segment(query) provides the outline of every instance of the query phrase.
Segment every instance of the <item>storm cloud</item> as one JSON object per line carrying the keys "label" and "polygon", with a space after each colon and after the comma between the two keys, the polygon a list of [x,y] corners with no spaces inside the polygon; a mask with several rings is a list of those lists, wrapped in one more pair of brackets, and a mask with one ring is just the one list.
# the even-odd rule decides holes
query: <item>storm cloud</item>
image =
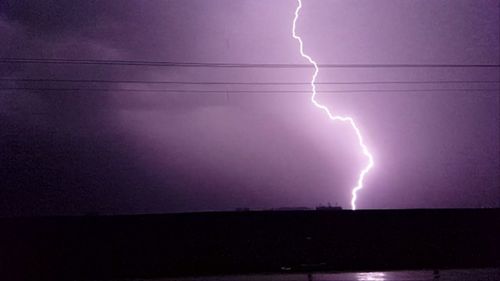
{"label": "storm cloud", "polygon": [[[232,209],[237,207],[270,208],[285,206],[314,206],[331,202],[347,207],[357,174],[366,161],[356,144],[355,136],[348,126],[331,122],[310,104],[307,84],[293,90],[303,90],[304,94],[251,93],[231,94],[232,90],[244,89],[237,85],[174,85],[111,83],[20,82],[14,79],[42,79],[178,81],[308,82],[313,69],[269,69],[183,68],[146,66],[31,64],[0,63],[1,88],[29,88],[34,90],[4,90],[0,92],[1,164],[0,215],[108,213],[137,213]],[[240,63],[306,63],[299,55],[297,42],[290,37],[295,1],[24,1],[9,0],[0,2],[0,58],[39,58]],[[318,98],[336,112],[354,116],[377,160],[358,201],[361,208],[499,207],[499,91],[437,91],[433,92],[387,92],[324,94]],[[305,1],[298,27],[308,53],[320,63],[500,64],[498,1],[381,1]],[[373,81],[498,80],[499,69],[346,69],[320,69],[319,81]],[[430,85],[319,85],[320,90],[399,89],[436,89]],[[157,90],[166,88],[188,90],[213,90],[221,93],[184,93],[107,91],[111,89]],[[439,89],[496,88],[499,84],[438,85]],[[269,91],[292,88],[288,86],[244,86],[250,90]],[[77,88],[81,90],[53,91],[46,88]]]}

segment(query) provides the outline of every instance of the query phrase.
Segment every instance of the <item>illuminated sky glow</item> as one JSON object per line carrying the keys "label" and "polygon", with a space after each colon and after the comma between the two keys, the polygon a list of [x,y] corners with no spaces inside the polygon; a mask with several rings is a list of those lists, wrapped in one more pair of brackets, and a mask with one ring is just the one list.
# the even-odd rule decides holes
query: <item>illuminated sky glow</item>
{"label": "illuminated sky glow", "polygon": [[[238,1],[226,0],[150,0],[68,1],[0,0],[0,58],[122,61],[126,64],[34,63],[0,63],[0,148],[1,183],[0,194],[0,216],[163,213],[215,210],[230,211],[239,208],[262,210],[284,207],[311,207],[333,203],[350,210],[352,201],[358,209],[454,208],[500,208],[499,106],[500,35],[498,0],[437,0],[433,1],[369,0],[335,1],[313,0]],[[158,66],[162,62],[214,64],[233,64],[237,67],[200,67]],[[422,65],[418,67],[393,67],[400,64]],[[495,67],[470,67],[474,65],[499,65]],[[292,38],[292,20],[297,29]],[[246,68],[247,64],[268,66]],[[275,65],[301,65],[283,68]],[[144,62],[139,66],[125,62]],[[463,65],[450,68],[442,65]]]}

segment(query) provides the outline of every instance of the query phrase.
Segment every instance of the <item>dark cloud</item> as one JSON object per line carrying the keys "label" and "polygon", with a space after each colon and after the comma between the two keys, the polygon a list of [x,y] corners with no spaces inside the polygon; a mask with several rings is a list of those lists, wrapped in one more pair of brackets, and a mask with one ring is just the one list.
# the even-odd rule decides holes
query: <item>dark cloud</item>
{"label": "dark cloud", "polygon": [[77,31],[86,30],[96,26],[96,23],[99,17],[99,13],[103,14],[102,5],[98,5],[98,1],[87,1],[83,2],[79,1],[27,1],[23,0],[19,1],[12,1],[6,0],[1,4],[2,13],[8,21],[21,25],[32,36],[38,36],[45,39],[55,39],[67,36],[71,36],[73,32]]}

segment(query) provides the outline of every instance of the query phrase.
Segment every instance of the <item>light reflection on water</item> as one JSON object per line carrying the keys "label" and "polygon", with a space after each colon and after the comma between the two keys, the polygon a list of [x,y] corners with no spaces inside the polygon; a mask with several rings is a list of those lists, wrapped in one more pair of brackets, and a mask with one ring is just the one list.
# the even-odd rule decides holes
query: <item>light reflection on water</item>
{"label": "light reflection on water", "polygon": [[386,281],[385,274],[386,273],[380,272],[364,272],[360,273],[357,273],[356,276],[358,281]]}
{"label": "light reflection on water", "polygon": [[438,273],[431,270],[409,271],[373,272],[341,273],[315,273],[310,276],[306,273],[298,274],[264,274],[254,275],[220,276],[181,278],[169,279],[170,278],[150,280],[153,281],[242,281],[306,281],[310,280],[317,281],[475,281],[479,280],[486,281],[500,281],[500,268],[490,268],[488,269],[475,269],[453,270],[442,270]]}

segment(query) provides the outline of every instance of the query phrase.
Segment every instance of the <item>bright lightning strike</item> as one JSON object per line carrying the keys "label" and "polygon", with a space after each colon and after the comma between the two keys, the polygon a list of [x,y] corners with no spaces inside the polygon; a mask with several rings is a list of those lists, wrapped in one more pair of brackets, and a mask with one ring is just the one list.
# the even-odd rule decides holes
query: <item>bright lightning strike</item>
{"label": "bright lightning strike", "polygon": [[294,39],[298,40],[300,47],[300,52],[301,56],[308,60],[314,67],[315,70],[310,83],[312,90],[311,102],[318,108],[324,111],[332,121],[337,121],[348,122],[354,130],[358,139],[358,141],[363,153],[368,159],[368,163],[363,170],[359,174],[356,186],[352,190],[351,206],[354,211],[356,208],[357,193],[363,188],[364,179],[369,170],[374,166],[373,156],[369,151],[367,147],[364,143],[363,138],[359,129],[354,121],[352,117],[344,116],[333,115],[329,109],[324,105],[320,104],[316,99],[317,92],[315,83],[319,70],[317,63],[308,55],[304,53],[303,46],[303,42],[300,36],[297,35],[296,30],[296,23],[298,19],[302,4],[301,0],[296,0],[298,1],[298,5],[295,11],[295,15],[293,23],[292,35]]}

